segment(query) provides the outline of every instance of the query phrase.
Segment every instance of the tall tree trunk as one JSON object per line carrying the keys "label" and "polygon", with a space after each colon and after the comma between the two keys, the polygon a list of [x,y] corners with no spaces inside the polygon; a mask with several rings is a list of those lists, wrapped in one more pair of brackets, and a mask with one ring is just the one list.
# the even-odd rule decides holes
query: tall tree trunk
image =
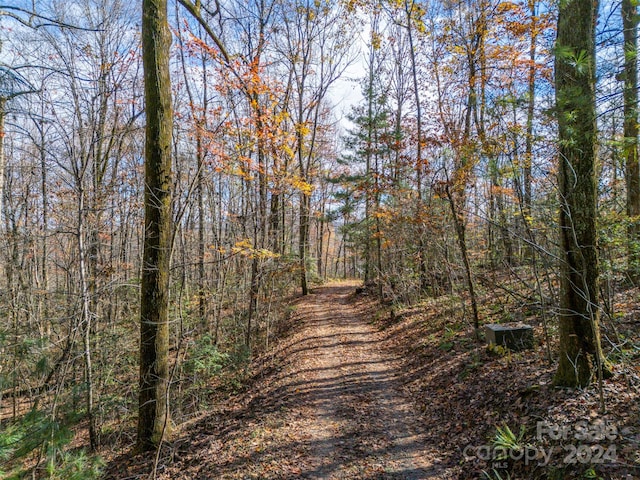
{"label": "tall tree trunk", "polygon": [[284,223],[281,209],[283,208],[282,203],[282,195],[277,186],[278,191],[272,191],[270,201],[269,232],[269,247],[275,254],[283,254],[284,250],[282,234],[284,227]]}
{"label": "tall tree trunk", "polygon": [[254,319],[257,313],[258,305],[258,297],[261,285],[260,261],[256,254],[252,260],[251,265],[251,275],[249,293],[249,303],[247,315],[247,320],[245,336],[245,346],[249,351],[251,347],[251,336],[253,327]]}
{"label": "tall tree trunk", "polygon": [[628,237],[628,272],[631,279],[637,283],[640,278],[640,168],[638,160],[638,111],[637,107],[638,97],[637,46],[637,8],[635,0],[622,0],[622,12],[624,39],[624,144],[624,152],[626,163],[627,213],[629,218]]}
{"label": "tall tree trunk", "polygon": [[94,310],[92,310],[91,305],[92,290],[89,271],[88,258],[90,254],[89,249],[86,244],[85,223],[85,192],[80,185],[78,209],[78,246],[79,266],[81,297],[81,328],[83,340],[83,355],[85,366],[85,386],[86,390],[85,394],[86,412],[89,434],[89,443],[91,451],[95,451],[98,446],[94,410],[94,396],[93,371],[91,345],[91,335],[93,315]]}
{"label": "tall tree trunk", "polygon": [[41,299],[43,307],[41,313],[43,320],[43,333],[48,336],[50,334],[51,324],[49,321],[49,295],[48,291],[49,287],[48,278],[48,234],[49,212],[47,173],[44,123],[41,119],[39,122],[40,143],[39,147],[40,155],[41,181],[42,210],[41,245],[41,288],[43,292]]}
{"label": "tall tree trunk", "polygon": [[535,90],[536,68],[535,64],[536,54],[537,25],[536,18],[536,0],[529,0],[529,6],[531,18],[531,22],[530,26],[531,32],[529,53],[528,92],[527,119],[526,126],[525,151],[525,161],[523,171],[524,195],[524,208],[525,216],[524,221],[529,223],[531,214],[532,200],[532,168],[533,146],[533,124],[535,109]]}
{"label": "tall tree trunk", "polygon": [[[205,246],[205,234],[206,230],[205,223],[204,192],[205,185],[204,174],[205,150],[203,144],[203,130],[207,129],[208,93],[208,76],[205,55],[200,57],[202,89],[201,112],[196,109],[197,104],[190,80],[185,57],[185,49],[180,30],[178,30],[177,38],[179,42],[179,49],[185,89],[188,97],[192,120],[195,129],[197,174],[196,181],[196,187],[198,218],[198,261],[197,266],[198,280],[198,312],[203,332],[208,328],[208,318],[206,304],[207,293],[206,289]],[[176,23],[180,23],[176,8]]]}
{"label": "tall tree trunk", "polygon": [[7,98],[0,95],[0,215],[4,215],[4,197],[5,175],[5,169],[6,165],[4,139],[5,141],[5,124],[6,108]]}
{"label": "tall tree trunk", "polygon": [[411,66],[411,71],[413,91],[416,107],[416,166],[415,164],[416,178],[417,201],[416,208],[416,217],[418,232],[418,255],[420,286],[423,292],[427,290],[429,281],[427,274],[427,269],[426,248],[424,236],[425,231],[424,227],[422,209],[424,208],[423,201],[423,165],[422,152],[423,148],[422,127],[422,110],[419,92],[418,71],[416,59],[416,49],[414,45],[413,22],[415,0],[405,0],[404,7],[406,16]]}
{"label": "tall tree trunk", "polygon": [[170,260],[172,237],[171,204],[173,183],[171,165],[172,127],[173,119],[169,64],[171,38],[168,24],[166,0],[143,0],[142,15],[142,31],[143,63],[145,78],[146,127],[145,156],[145,230],[141,284],[140,377],[138,432],[138,446],[142,449],[153,448],[161,442],[167,430],[169,415],[167,398],[169,369],[169,332],[168,313]]}
{"label": "tall tree trunk", "polygon": [[582,387],[588,385],[602,360],[599,331],[597,235],[596,230],[596,199],[597,193],[594,168],[596,152],[595,65],[595,29],[598,1],[584,1],[560,2],[558,20],[555,67],[556,100],[559,134],[560,229],[563,258],[561,268],[560,357],[554,383],[561,386]]}
{"label": "tall tree trunk", "polygon": [[198,223],[198,310],[201,324],[205,330],[208,326],[208,318],[206,306],[206,296],[207,298],[206,285],[205,254],[205,234],[206,228],[205,223],[204,192],[204,154],[202,144],[202,135],[198,128],[197,139],[197,162],[198,166],[197,177],[197,187]]}
{"label": "tall tree trunk", "polygon": [[[258,138],[257,145],[258,171],[258,217],[255,222],[254,239],[254,248],[258,250],[265,248],[268,234],[267,203],[267,180],[268,170],[266,159],[266,149],[264,141],[265,131],[265,127],[262,121],[264,115],[259,105],[259,99],[256,94],[252,99],[256,106],[255,113],[257,119],[256,126]],[[245,345],[249,351],[251,347],[251,337],[254,320],[258,312],[258,298],[262,284],[262,267],[259,255],[255,252],[251,265],[251,276],[249,292],[249,306],[247,316],[247,322],[245,340]],[[253,63],[259,64],[259,59]]]}
{"label": "tall tree trunk", "polygon": [[310,195],[309,195],[301,191],[300,196],[299,236],[299,249],[300,271],[301,292],[303,296],[307,296],[309,292],[307,274],[307,259],[308,247],[310,204]]}
{"label": "tall tree trunk", "polygon": [[[374,119],[374,104],[377,100],[375,91],[374,80],[376,64],[377,49],[372,42],[369,48],[368,73],[368,79],[366,95],[367,99],[367,111],[365,149],[365,187],[364,191],[365,197],[365,217],[364,221],[365,229],[364,262],[364,284],[367,285],[371,282],[372,258],[372,241],[373,237],[371,225],[372,211],[372,178],[375,174],[372,170],[372,159],[374,147],[374,128],[378,118]],[[372,23],[372,35],[379,35],[378,27],[379,23],[377,14]]]}
{"label": "tall tree trunk", "polygon": [[324,244],[325,227],[328,231],[328,225],[325,219],[327,202],[326,195],[326,191],[323,187],[319,216],[316,221],[316,265],[318,278],[319,277],[324,279],[323,272],[323,267],[325,243]]}

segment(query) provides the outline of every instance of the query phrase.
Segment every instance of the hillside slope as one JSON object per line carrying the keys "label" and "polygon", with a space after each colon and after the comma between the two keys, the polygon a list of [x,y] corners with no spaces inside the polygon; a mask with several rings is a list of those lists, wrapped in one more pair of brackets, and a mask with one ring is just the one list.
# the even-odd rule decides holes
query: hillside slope
{"label": "hillside slope", "polygon": [[[482,478],[483,472],[516,478],[582,478],[593,473],[610,479],[639,478],[637,459],[639,408],[637,390],[626,375],[619,375],[605,385],[609,411],[599,415],[596,390],[570,391],[551,387],[553,368],[546,364],[543,345],[524,353],[491,352],[472,338],[468,329],[441,303],[427,303],[391,313],[366,296],[356,296],[354,285],[338,284],[323,287],[295,303],[288,331],[274,349],[253,364],[254,373],[246,392],[217,406],[177,432],[175,440],[165,446],[159,456],[157,479],[294,479],[298,478],[349,479],[427,479]],[[518,442],[531,452],[531,458],[496,459],[493,441],[497,428],[506,425],[522,437]],[[108,478],[146,478],[150,469],[150,457],[123,457],[111,462]],[[574,438],[581,426],[593,429],[605,423],[615,428],[615,434],[606,439],[608,445]],[[536,431],[542,421],[551,428],[561,425],[570,435],[556,440],[547,432]],[[613,447],[609,455],[597,457],[599,447]],[[582,454],[572,459],[572,449]]]}

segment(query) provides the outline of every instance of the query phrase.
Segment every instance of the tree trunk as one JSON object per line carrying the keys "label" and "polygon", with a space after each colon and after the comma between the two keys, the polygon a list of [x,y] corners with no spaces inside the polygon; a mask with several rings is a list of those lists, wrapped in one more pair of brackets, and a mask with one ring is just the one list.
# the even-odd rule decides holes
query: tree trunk
{"label": "tree trunk", "polygon": [[319,217],[316,221],[316,265],[318,277],[323,278],[323,270],[324,250],[325,246],[324,241],[325,227],[327,223],[325,220],[326,208],[327,201],[326,196],[326,191],[323,191],[319,215]]}
{"label": "tree trunk", "polygon": [[637,8],[634,0],[622,0],[622,10],[624,42],[624,152],[626,163],[627,213],[629,218],[628,235],[628,272],[631,279],[636,283],[640,280],[640,167],[638,160],[638,117],[637,104],[638,100],[637,45]]}
{"label": "tree trunk", "polygon": [[556,57],[555,62],[556,102],[559,132],[560,235],[564,257],[561,268],[560,333],[560,359],[554,382],[557,386],[583,387],[589,384],[602,358],[599,335],[598,268],[596,221],[596,199],[597,193],[594,168],[596,152],[595,65],[595,27],[598,1],[561,2],[558,19]]}
{"label": "tree trunk", "polygon": [[302,295],[305,296],[309,294],[307,271],[307,259],[308,247],[310,204],[310,196],[303,192],[300,195],[299,240],[300,282]]}
{"label": "tree trunk", "polygon": [[416,110],[416,162],[415,166],[416,176],[416,193],[417,197],[416,208],[416,217],[418,240],[418,266],[421,290],[425,292],[429,285],[429,281],[427,273],[427,261],[426,246],[424,236],[425,230],[422,218],[424,205],[423,204],[423,167],[422,151],[423,147],[422,128],[422,114],[420,97],[419,92],[418,71],[416,59],[416,50],[414,45],[413,30],[412,22],[414,21],[414,0],[409,1],[405,0],[404,7],[406,16],[410,55],[412,84]]}
{"label": "tree trunk", "polygon": [[168,25],[166,0],[143,0],[142,32],[143,61],[145,80],[146,126],[145,161],[145,230],[141,284],[140,377],[138,432],[138,446],[142,449],[149,449],[158,445],[166,434],[169,417],[167,400],[169,370],[168,366],[169,336],[168,310],[169,296],[169,274],[172,237],[171,207],[172,189],[171,153],[173,116],[169,67],[169,58],[171,38]]}
{"label": "tree trunk", "polygon": [[197,142],[197,187],[198,223],[198,310],[201,324],[204,332],[208,327],[208,318],[206,306],[207,289],[206,284],[205,253],[206,249],[205,240],[205,230],[204,185],[204,155],[202,143],[202,134],[198,128],[196,144]]}
{"label": "tree trunk", "polygon": [[0,215],[4,215],[4,197],[5,175],[5,162],[6,164],[4,147],[5,133],[5,126],[6,106],[7,98],[0,96]]}
{"label": "tree trunk", "polygon": [[445,186],[445,190],[452,215],[459,247],[463,261],[472,310],[474,330],[474,335],[479,339],[479,314],[473,278],[466,241],[466,230],[462,213],[460,212],[449,186]]}
{"label": "tree trunk", "polygon": [[96,424],[94,412],[94,398],[93,371],[91,345],[91,335],[93,315],[94,310],[91,307],[91,289],[88,270],[89,268],[87,260],[89,255],[85,240],[85,210],[84,201],[85,193],[80,185],[78,209],[78,248],[80,283],[81,293],[81,328],[83,340],[83,356],[85,364],[85,383],[86,391],[85,395],[86,409],[86,413],[88,424],[90,451],[96,451],[98,444],[96,430]]}
{"label": "tree trunk", "polygon": [[257,313],[258,303],[258,297],[261,284],[259,258],[255,255],[251,263],[251,275],[249,293],[249,306],[247,314],[247,322],[245,336],[245,346],[249,352],[250,351],[251,345],[251,337],[253,326],[253,320]]}
{"label": "tree trunk", "polygon": [[269,229],[269,235],[270,239],[269,244],[269,248],[275,253],[280,255],[284,253],[284,243],[282,235],[284,228],[284,221],[281,209],[283,209],[282,195],[279,190],[271,193],[270,206]]}
{"label": "tree trunk", "polygon": [[41,273],[41,288],[43,293],[41,297],[42,307],[41,313],[43,329],[42,334],[48,336],[51,332],[51,324],[48,320],[50,316],[49,309],[48,256],[48,235],[49,211],[47,172],[44,123],[41,119],[38,125],[40,136],[39,154],[40,154],[42,210],[41,237],[41,265],[40,269]]}
{"label": "tree trunk", "polygon": [[530,219],[532,203],[532,168],[533,146],[533,125],[535,109],[535,90],[536,68],[535,62],[536,56],[536,42],[537,36],[536,11],[536,0],[529,0],[529,6],[531,17],[531,31],[529,57],[530,62],[528,76],[528,95],[527,116],[525,146],[525,159],[523,175],[524,190],[523,194],[524,198],[524,206],[525,216],[524,221],[528,223]]}

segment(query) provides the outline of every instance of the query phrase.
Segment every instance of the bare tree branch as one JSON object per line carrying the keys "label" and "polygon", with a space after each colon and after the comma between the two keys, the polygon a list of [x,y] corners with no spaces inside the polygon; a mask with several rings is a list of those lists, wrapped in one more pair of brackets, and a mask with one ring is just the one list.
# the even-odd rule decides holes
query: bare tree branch
{"label": "bare tree branch", "polygon": [[[101,29],[95,29],[77,26],[39,14],[37,12],[11,5],[0,5],[0,16],[6,16],[18,22],[27,27],[36,29],[54,26],[86,31],[101,31]],[[23,18],[20,14],[28,16],[28,19]]]}
{"label": "bare tree branch", "polygon": [[[190,0],[178,0],[179,4],[181,4],[203,28],[207,34],[215,44],[224,59],[227,66],[231,66],[231,58],[220,38],[213,31],[202,15],[201,10],[201,5],[200,0],[196,0],[195,3]],[[213,13],[206,9],[204,10],[211,15],[219,14],[219,6],[217,1],[216,4],[217,8]]]}

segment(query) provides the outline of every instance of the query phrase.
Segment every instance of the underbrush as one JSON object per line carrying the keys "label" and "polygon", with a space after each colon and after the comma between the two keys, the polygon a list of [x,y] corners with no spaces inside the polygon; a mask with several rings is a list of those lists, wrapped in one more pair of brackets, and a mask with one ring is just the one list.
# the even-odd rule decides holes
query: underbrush
{"label": "underbrush", "polygon": [[[588,478],[621,479],[640,477],[640,382],[640,334],[636,309],[640,296],[638,289],[619,290],[612,298],[613,316],[604,315],[602,320],[603,344],[607,358],[614,366],[615,376],[603,384],[606,412],[600,411],[598,386],[596,380],[588,389],[576,390],[555,388],[552,384],[557,352],[557,321],[550,295],[542,300],[522,294],[525,290],[516,286],[522,280],[510,281],[501,277],[500,288],[494,288],[487,282],[481,292],[480,312],[484,323],[525,323],[533,326],[535,342],[532,349],[516,352],[500,346],[489,346],[475,339],[464,294],[454,294],[427,299],[407,305],[395,304],[376,320],[379,328],[385,333],[389,345],[403,362],[402,376],[407,393],[419,403],[425,423],[430,431],[430,441],[439,446],[443,458],[457,479],[584,479]],[[558,437],[557,431],[566,432]]]}
{"label": "underbrush", "polygon": [[56,417],[50,413],[35,408],[15,422],[5,422],[0,431],[0,477],[9,480],[16,480],[28,477],[35,478],[44,478],[52,480],[88,480],[100,478],[104,461],[100,456],[87,454],[84,449],[70,447],[74,437],[73,429],[80,419],[71,417]]}

